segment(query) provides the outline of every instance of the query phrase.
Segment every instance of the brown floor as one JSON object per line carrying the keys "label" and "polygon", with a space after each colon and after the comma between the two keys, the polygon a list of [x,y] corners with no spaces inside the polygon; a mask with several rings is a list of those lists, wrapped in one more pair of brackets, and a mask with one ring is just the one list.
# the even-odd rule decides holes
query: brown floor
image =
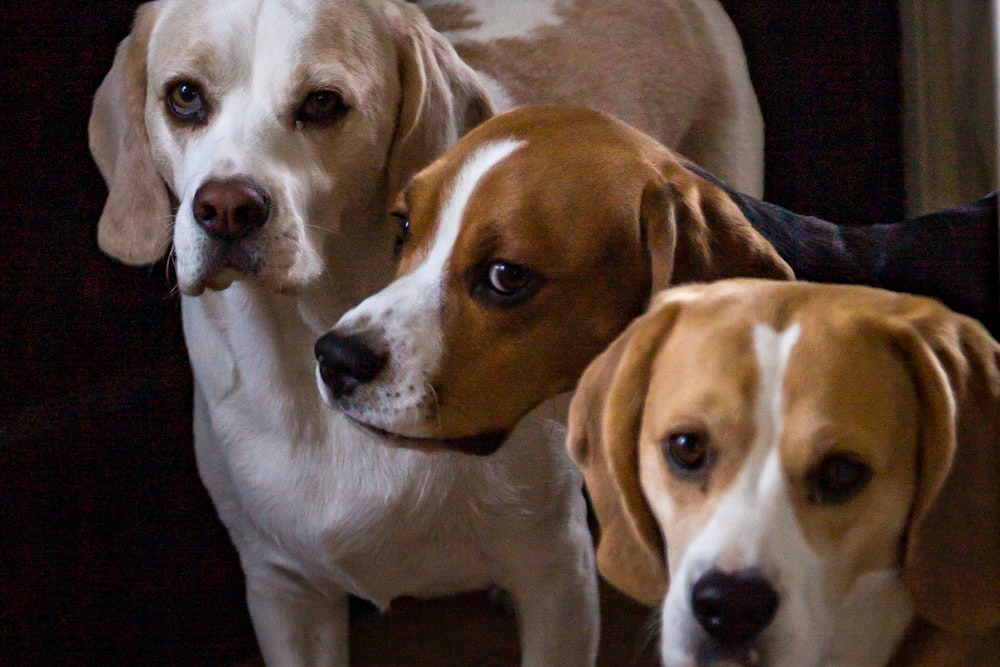
{"label": "brown floor", "polygon": [[[351,622],[352,667],[515,667],[520,663],[515,618],[491,605],[486,594],[476,593],[446,599],[424,600],[403,599],[396,601],[387,613],[371,613]],[[655,656],[655,610],[634,603],[602,582],[601,596],[602,614],[602,635],[598,666],[603,667],[654,667],[659,664]],[[233,667],[259,667],[263,663],[258,659]]]}

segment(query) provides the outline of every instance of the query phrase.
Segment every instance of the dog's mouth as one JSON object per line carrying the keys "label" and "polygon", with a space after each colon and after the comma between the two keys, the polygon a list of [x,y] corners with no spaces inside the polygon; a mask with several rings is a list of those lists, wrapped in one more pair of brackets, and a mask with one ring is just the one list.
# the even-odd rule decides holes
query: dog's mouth
{"label": "dog's mouth", "polygon": [[429,452],[451,451],[478,456],[487,456],[496,452],[501,446],[508,436],[507,432],[500,429],[487,431],[476,435],[461,437],[438,438],[406,436],[379,428],[358,420],[345,411],[341,411],[354,425],[387,441],[393,445]]}
{"label": "dog's mouth", "polygon": [[701,647],[697,656],[697,665],[707,667],[765,667],[768,663],[761,648],[755,643],[751,643],[735,645],[723,645],[713,641]]}

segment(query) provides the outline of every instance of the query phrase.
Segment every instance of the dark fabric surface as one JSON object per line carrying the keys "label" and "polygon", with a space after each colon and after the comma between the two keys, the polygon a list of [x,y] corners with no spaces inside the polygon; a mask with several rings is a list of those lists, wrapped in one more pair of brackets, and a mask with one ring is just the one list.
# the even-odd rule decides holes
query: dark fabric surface
{"label": "dark fabric surface", "polygon": [[[196,475],[190,438],[190,378],[180,330],[179,309],[164,266],[130,269],[101,256],[94,239],[105,190],[86,148],[86,124],[92,95],[111,62],[115,46],[127,32],[136,1],[110,0],[79,3],[15,0],[5,5],[0,42],[0,80],[6,95],[0,107],[0,189],[4,204],[0,209],[0,597],[0,664],[221,665],[242,659],[254,650],[236,557]],[[900,219],[902,209],[895,13],[895,3],[789,3],[784,0],[723,0],[743,35],[767,124],[768,196],[780,205],[836,221]]]}

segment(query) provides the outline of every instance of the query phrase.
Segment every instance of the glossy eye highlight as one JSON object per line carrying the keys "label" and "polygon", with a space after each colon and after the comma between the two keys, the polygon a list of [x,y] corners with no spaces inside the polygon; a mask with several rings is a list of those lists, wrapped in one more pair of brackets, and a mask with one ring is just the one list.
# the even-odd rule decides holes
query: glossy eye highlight
{"label": "glossy eye highlight", "polygon": [[207,108],[201,88],[197,84],[187,81],[180,81],[171,85],[167,92],[166,99],[166,105],[169,112],[177,119],[186,123],[201,123],[207,115]]}
{"label": "glossy eye highlight", "polygon": [[857,455],[851,452],[834,452],[826,455],[806,476],[805,480],[810,502],[820,505],[831,505],[843,503],[858,495],[865,487],[873,476],[872,468]]}
{"label": "glossy eye highlight", "polygon": [[398,227],[397,234],[394,241],[394,246],[393,250],[394,256],[397,260],[401,257],[403,247],[410,238],[410,221],[407,211],[398,210],[389,212],[389,215],[396,223]]}
{"label": "glossy eye highlight", "polygon": [[671,472],[680,477],[687,478],[706,470],[711,465],[711,459],[707,436],[698,432],[680,431],[669,435],[662,441],[661,447],[669,468]]}
{"label": "glossy eye highlight", "polygon": [[344,117],[350,111],[351,107],[345,103],[342,95],[338,91],[321,89],[313,91],[308,94],[297,111],[295,117],[296,122],[324,126],[332,124]]}
{"label": "glossy eye highlight", "polygon": [[502,308],[516,306],[526,301],[536,294],[546,282],[542,276],[528,267],[508,261],[498,260],[491,262],[481,269],[473,285],[473,295],[488,305]]}

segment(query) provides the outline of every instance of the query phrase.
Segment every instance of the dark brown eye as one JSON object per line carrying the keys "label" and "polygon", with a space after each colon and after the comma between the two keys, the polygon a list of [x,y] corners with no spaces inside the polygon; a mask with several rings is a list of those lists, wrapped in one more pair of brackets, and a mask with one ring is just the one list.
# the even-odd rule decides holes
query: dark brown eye
{"label": "dark brown eye", "polygon": [[296,122],[323,125],[332,124],[346,115],[350,110],[350,106],[346,104],[340,93],[330,90],[317,90],[308,94],[296,114]]}
{"label": "dark brown eye", "polygon": [[198,85],[188,82],[182,81],[176,83],[169,88],[166,98],[166,104],[168,109],[173,116],[182,121],[192,123],[198,123],[204,120],[207,112],[203,94]]}
{"label": "dark brown eye", "polygon": [[873,476],[873,471],[859,456],[851,452],[835,452],[826,455],[815,468],[807,474],[806,479],[809,500],[815,504],[826,505],[844,503],[859,494]]}
{"label": "dark brown eye", "polygon": [[398,260],[401,256],[403,247],[410,238],[410,220],[406,211],[393,211],[388,215],[396,221],[398,229],[394,244],[394,257]]}
{"label": "dark brown eye", "polygon": [[677,474],[685,476],[698,471],[705,467],[709,461],[709,452],[707,438],[700,433],[690,432],[680,432],[669,435],[664,441],[662,445],[665,457],[671,470]]}

